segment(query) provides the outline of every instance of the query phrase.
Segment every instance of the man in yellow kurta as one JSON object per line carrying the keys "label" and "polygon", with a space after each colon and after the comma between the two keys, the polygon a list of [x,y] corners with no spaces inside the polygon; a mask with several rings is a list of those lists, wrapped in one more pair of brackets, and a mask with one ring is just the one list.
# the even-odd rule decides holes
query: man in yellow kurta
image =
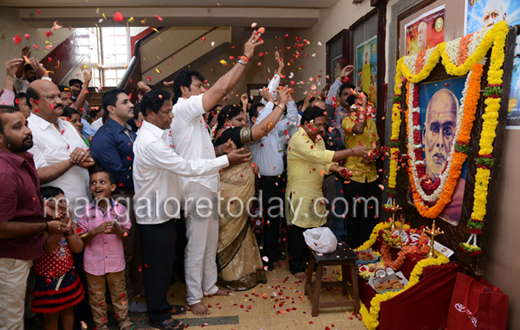
{"label": "man in yellow kurta", "polygon": [[324,175],[335,171],[346,178],[349,170],[334,163],[349,156],[366,156],[366,148],[359,146],[345,150],[337,151],[326,150],[324,140],[326,125],[326,112],[318,107],[310,107],[303,114],[301,120],[301,126],[296,134],[292,136],[289,143],[287,160],[288,164],[287,169],[288,181],[286,191],[287,205],[285,209],[286,218],[289,226],[288,237],[290,270],[298,279],[305,280],[305,265],[309,255],[309,249],[306,245],[302,233],[307,229],[321,226],[326,223],[327,213],[322,191],[322,187]]}
{"label": "man in yellow kurta", "polygon": [[344,131],[345,141],[345,145],[347,149],[356,146],[364,146],[373,150],[363,157],[348,157],[346,164],[352,171],[351,183],[344,184],[344,194],[345,198],[349,204],[348,218],[346,220],[347,243],[350,247],[355,248],[364,243],[369,237],[373,228],[378,221],[376,210],[378,206],[377,200],[379,199],[378,180],[377,182],[378,175],[375,163],[379,155],[380,143],[376,125],[370,114],[366,110],[366,97],[362,94],[361,99],[362,105],[356,104],[359,99],[357,95],[350,95],[346,102],[352,106],[346,109],[348,116],[343,120],[342,125]]}

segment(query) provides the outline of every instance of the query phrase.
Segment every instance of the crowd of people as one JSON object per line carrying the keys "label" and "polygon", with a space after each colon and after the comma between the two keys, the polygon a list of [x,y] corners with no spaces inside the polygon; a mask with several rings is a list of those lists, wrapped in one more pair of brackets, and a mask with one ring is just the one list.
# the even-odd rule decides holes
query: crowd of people
{"label": "crowd of people", "polygon": [[[83,71],[83,81],[74,78],[67,86],[57,86],[27,48],[22,49],[22,58],[6,62],[5,86],[0,97],[0,253],[0,329],[24,329],[24,315],[43,314],[44,329],[57,329],[60,321],[63,329],[68,330],[83,321],[92,320],[98,330],[108,329],[107,303],[112,303],[120,329],[133,329],[128,312],[146,313],[152,327],[163,329],[181,329],[185,326],[171,315],[186,314],[188,307],[196,316],[206,316],[211,313],[202,301],[214,295],[226,296],[266,282],[266,272],[280,267],[286,256],[279,244],[286,237],[290,272],[299,280],[304,280],[309,253],[303,234],[309,228],[329,226],[340,242],[356,247],[367,239],[378,220],[376,207],[366,207],[366,200],[378,197],[378,172],[374,163],[379,156],[380,143],[373,116],[374,111],[363,92],[343,81],[355,70],[351,65],[344,67],[337,78],[319,97],[310,92],[302,102],[295,103],[291,87],[281,85],[284,63],[279,53],[275,53],[278,67],[268,86],[261,90],[261,102],[253,104],[248,94],[242,95],[240,105],[227,105],[227,95],[234,89],[258,46],[263,44],[260,31],[253,31],[234,67],[206,90],[203,76],[195,70],[182,70],[170,85],[174,93],[139,82],[138,103],[134,104],[125,90],[115,88],[103,93],[101,110],[90,109],[87,101],[90,72]],[[186,283],[188,306],[170,304],[166,298],[173,277]],[[365,209],[356,211],[357,199],[365,200]],[[139,295],[146,298],[146,305],[138,300]]]}

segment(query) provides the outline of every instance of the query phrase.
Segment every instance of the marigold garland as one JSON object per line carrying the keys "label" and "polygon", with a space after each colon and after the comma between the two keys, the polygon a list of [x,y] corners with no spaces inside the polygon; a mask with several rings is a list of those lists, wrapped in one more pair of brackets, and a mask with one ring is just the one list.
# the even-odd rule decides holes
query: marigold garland
{"label": "marigold garland", "polygon": [[[501,88],[503,73],[502,67],[505,59],[505,44],[508,31],[507,24],[503,21],[496,24],[493,29],[496,35],[491,53],[490,64],[487,79],[486,98],[484,102],[486,106],[483,116],[483,122],[477,162],[478,166],[475,177],[475,185],[473,211],[467,225],[472,234],[480,234],[484,226],[484,221],[486,213],[486,208],[488,196],[488,188],[491,177],[491,171],[490,169],[493,165],[493,145],[496,134],[501,98],[502,89]],[[476,237],[474,246],[467,243],[460,243],[460,248],[471,255],[476,256],[482,253],[480,247],[476,245]]]}
{"label": "marigold garland", "polygon": [[398,253],[398,257],[396,260],[392,260],[392,258],[390,250],[390,246],[385,242],[383,242],[381,248],[381,253],[385,267],[390,267],[395,271],[396,271],[401,268],[405,260],[406,256],[406,255],[403,251],[399,251]]}
{"label": "marigold garland", "polygon": [[[496,124],[498,124],[498,111],[500,107],[500,99],[503,70],[501,70],[504,60],[504,53],[505,41],[508,30],[506,22],[500,22],[490,29],[481,31],[485,34],[473,53],[466,58],[463,64],[458,66],[451,62],[450,58],[446,51],[446,43],[441,43],[434,49],[425,66],[417,74],[413,74],[404,63],[404,57],[398,60],[396,72],[394,92],[397,97],[401,95],[402,80],[406,79],[413,83],[417,83],[427,78],[440,58],[448,74],[458,76],[466,74],[470,70],[476,71],[476,76],[481,76],[483,69],[480,65],[476,66],[485,56],[493,45],[490,68],[488,75],[488,90],[498,91],[485,100],[486,110],[483,117],[484,121],[482,134],[481,134],[479,155],[491,154],[493,142],[496,135]],[[468,116],[464,113],[464,117],[469,119],[464,122],[457,142],[455,146],[457,151],[454,157],[459,154],[458,162],[462,161],[463,156],[469,149],[468,145],[470,138],[471,130],[468,126],[473,124],[474,116]],[[428,207],[420,200],[420,195],[414,191],[414,203],[423,216],[433,218],[439,215],[451,199],[452,191],[449,199],[441,197],[434,207]],[[396,157],[392,157],[390,162],[388,192],[394,194],[398,167]],[[399,119],[399,124],[392,122],[392,140],[399,140],[401,119],[399,107],[394,102],[392,120]],[[467,97],[467,105],[470,109],[478,104],[477,89],[469,88]],[[474,211],[485,215],[485,205],[477,205],[477,198],[475,198]],[[475,183],[484,186],[486,172],[481,172],[481,180]],[[442,192],[446,194],[451,187],[454,191],[456,184],[451,186],[447,183],[448,187]],[[456,166],[450,169],[450,178],[452,177],[451,170],[455,170]],[[491,175],[487,172],[487,183]],[[479,196],[487,198],[487,190],[485,196]],[[462,49],[466,48],[463,42]],[[475,219],[482,222],[484,219]],[[478,32],[475,36],[480,37]],[[477,170],[485,170],[480,168]]]}
{"label": "marigold garland", "polygon": [[[435,205],[428,207],[421,196],[417,189],[416,180],[414,176],[414,168],[413,157],[409,157],[410,170],[408,172],[413,192],[414,204],[422,216],[429,218],[436,218],[445,208],[448,203],[450,203],[458,181],[464,163],[467,157],[467,153],[459,151],[456,147],[453,157],[447,179],[443,187],[441,187],[442,191]],[[469,78],[468,89],[464,101],[464,112],[461,126],[458,137],[458,141],[465,144],[470,143],[470,137],[477,108],[480,91],[481,79],[483,71],[483,65],[479,63],[474,65]],[[408,108],[405,117],[408,124],[408,112],[412,110]],[[469,95],[469,100],[465,100]],[[409,155],[413,151],[409,150]],[[422,161],[422,152],[420,158]]]}
{"label": "marigold garland", "polygon": [[426,52],[426,50],[425,50],[418,52],[415,64],[415,74],[419,73],[422,69],[424,65],[424,59]]}
{"label": "marigold garland", "polygon": [[381,222],[375,226],[368,240],[360,246],[354,249],[356,251],[368,250],[369,248],[373,246],[379,236],[379,231],[387,229],[391,224],[392,223],[388,221],[386,222]]}
{"label": "marigold garland", "polygon": [[418,262],[411,273],[407,286],[403,290],[396,292],[387,292],[383,294],[378,294],[370,301],[370,312],[367,308],[361,301],[360,313],[362,317],[362,320],[368,330],[375,330],[379,324],[379,314],[382,302],[386,301],[405,291],[418,283],[425,267],[437,265],[441,265],[449,263],[449,258],[435,251],[437,258],[424,259]]}
{"label": "marigold garland", "polygon": [[404,246],[401,248],[404,253],[409,254],[419,254],[423,255],[427,253],[430,249],[429,244],[428,246],[429,241],[429,237],[428,236],[425,232],[421,232],[420,237],[417,243],[415,246],[409,245]]}
{"label": "marigold garland", "polygon": [[469,34],[461,38],[459,46],[458,60],[457,65],[459,66],[463,64],[467,60],[468,56],[468,47],[471,40],[472,35],[474,34]]}
{"label": "marigold garland", "polygon": [[[475,108],[480,96],[480,89],[476,89],[477,82],[473,78],[473,74],[478,77],[479,85],[483,69],[483,65],[477,65],[485,56],[492,45],[491,61],[490,68],[488,72],[485,104],[486,104],[480,141],[479,158],[492,158],[493,144],[496,134],[501,97],[501,84],[502,84],[505,42],[508,31],[507,23],[503,20],[487,31],[475,51],[469,56],[462,54],[458,58],[457,65],[451,62],[450,58],[446,52],[446,43],[439,44],[433,51],[425,66],[419,71],[420,59],[415,62],[418,73],[414,74],[407,68],[402,57],[397,63],[394,90],[395,96],[401,97],[402,77],[413,83],[417,83],[427,78],[441,57],[447,73],[454,76],[462,76],[472,70],[468,91],[465,102],[465,108]],[[370,310],[361,302],[360,313],[364,324],[370,330],[375,330],[379,324],[379,314],[382,302],[386,301],[415,285],[419,280],[424,268],[433,265],[440,265],[448,263],[449,259],[443,255],[436,252],[437,259],[424,259],[417,263],[412,272],[407,286],[401,292],[388,292],[384,294],[378,294],[370,301]],[[481,230],[485,216],[489,181],[491,177],[492,162],[486,165],[479,164],[475,179],[475,187],[473,212],[468,223],[470,230]],[[453,163],[464,162],[470,139],[471,131],[475,116],[465,112],[462,125],[456,145],[457,151],[454,155]],[[400,99],[394,99],[394,104],[392,110],[392,128],[391,141],[398,141],[400,134],[401,118]],[[390,166],[388,192],[395,192],[397,170],[397,157],[391,157]],[[380,230],[388,227],[391,223],[381,223],[379,228],[373,232],[369,240],[358,249],[362,250],[367,249],[375,243]],[[459,248],[472,255],[477,256],[482,253],[480,247],[467,243],[461,243]],[[467,37],[459,47],[464,53],[471,43]],[[433,209],[440,203],[445,203],[440,198],[435,207],[429,208],[426,212],[433,216]],[[399,153],[398,144],[390,149],[392,155]],[[414,190],[414,201],[420,196]],[[452,188],[447,181],[445,190]],[[452,172],[457,166],[453,166],[450,170],[450,178]],[[481,160],[476,163],[486,162]]]}
{"label": "marigold garland", "polygon": [[[468,90],[465,99],[465,107],[476,110],[477,105],[480,98],[480,91],[481,79],[483,72],[484,65],[477,62],[472,68],[472,76],[471,74]],[[471,112],[465,112],[464,117],[468,120],[463,120],[461,129],[459,134],[458,139],[459,144],[463,144],[467,145],[470,141],[470,137],[474,121],[475,121],[475,115],[476,111]]]}
{"label": "marigold garland", "polygon": [[444,66],[448,74],[454,76],[462,76],[466,74],[471,68],[475,64],[481,61],[485,56],[495,40],[495,31],[497,30],[497,26],[501,23],[507,27],[507,25],[504,21],[497,24],[492,28],[488,30],[482,41],[473,54],[472,54],[466,59],[465,63],[459,66],[451,62],[449,56],[446,52],[446,42],[437,45],[442,59],[442,63]]}

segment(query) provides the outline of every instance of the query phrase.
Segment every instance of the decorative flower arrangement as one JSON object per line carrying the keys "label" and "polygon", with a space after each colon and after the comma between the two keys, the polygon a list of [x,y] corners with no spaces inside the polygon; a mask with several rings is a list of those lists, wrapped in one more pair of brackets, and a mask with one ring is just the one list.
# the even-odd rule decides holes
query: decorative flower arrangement
{"label": "decorative flower arrangement", "polygon": [[[480,84],[486,53],[492,48],[486,88],[484,92],[486,106],[483,121],[475,184],[473,212],[467,226],[473,236],[481,233],[486,212],[487,192],[493,164],[493,144],[496,134],[501,97],[505,41],[508,31],[507,23],[503,21],[491,27],[452,41],[439,44],[433,49],[426,52],[422,61],[418,56],[401,58],[397,63],[392,114],[391,155],[388,186],[387,191],[390,197],[395,197],[396,180],[398,167],[399,143],[401,120],[400,116],[402,97],[401,93],[402,83],[406,82],[411,83],[407,91],[414,90],[414,85],[427,78],[440,59],[448,74],[454,76],[463,76],[471,70],[467,78],[460,109],[463,113],[457,126],[458,132],[451,150],[449,161],[438,181],[421,180],[423,171],[422,153],[417,150],[418,135],[415,128],[417,103],[412,92],[406,100],[409,109],[405,117],[408,123],[408,153],[410,165],[409,174],[413,192],[414,203],[421,215],[430,218],[436,218],[451,200],[458,179],[469,148],[470,137],[480,94]],[[480,250],[475,238],[460,245],[461,249],[473,254]],[[427,206],[425,202],[432,202],[437,200],[434,206]],[[424,61],[424,67],[419,68]]]}
{"label": "decorative flower arrangement", "polygon": [[[414,203],[423,217],[436,218],[451,200],[463,164],[466,159],[477,106],[480,98],[480,87],[486,53],[492,48],[486,87],[484,93],[486,107],[483,116],[482,132],[480,138],[476,172],[473,210],[468,225],[471,235],[467,242],[461,243],[459,247],[472,255],[478,255],[482,252],[477,244],[476,235],[480,234],[484,224],[489,183],[493,164],[493,145],[495,137],[501,98],[505,42],[508,31],[507,23],[503,21],[491,27],[453,41],[442,43],[424,53],[399,59],[397,63],[392,112],[392,128],[390,146],[391,155],[387,193],[391,197],[395,197],[396,180],[398,168],[399,144],[401,121],[402,83],[408,83],[408,96],[406,100],[409,109],[406,114],[408,142],[408,154],[410,161],[409,175],[413,191]],[[454,76],[463,76],[468,74],[460,108],[461,114],[457,116],[458,121],[456,137],[450,151],[450,159],[440,178],[439,183],[421,180],[424,167],[422,163],[422,152],[416,151],[417,140],[420,136],[416,133],[417,119],[418,98],[414,97],[415,85],[428,77],[440,59],[448,74]],[[413,269],[407,286],[399,292],[389,292],[377,295],[370,301],[370,310],[361,302],[360,313],[364,324],[370,330],[374,330],[378,327],[381,304],[413,286],[420,280],[424,267],[449,263],[449,258],[436,252],[437,258],[420,260]],[[389,227],[391,223],[379,223],[369,239],[358,249],[366,250],[374,244],[380,231]],[[439,190],[440,194],[437,202],[432,208],[425,205],[426,199],[435,194]],[[411,247],[402,253],[421,252],[422,244],[414,248]],[[446,178],[444,184],[442,177],[446,173]],[[381,250],[386,249],[384,243]]]}
{"label": "decorative flower arrangement", "polygon": [[[498,118],[501,100],[503,71],[502,67],[505,59],[505,53],[504,51],[506,38],[508,31],[507,25],[505,24],[496,24],[494,28],[496,36],[492,49],[486,87],[484,93],[486,108],[482,116],[483,120],[481,136],[477,161],[477,169],[475,177],[475,185],[473,211],[467,225],[471,234],[469,239],[466,243],[462,243],[458,246],[466,252],[474,256],[478,256],[482,253],[481,249],[477,244],[476,235],[481,234],[484,226],[488,193],[488,187],[491,176],[491,169],[494,165],[493,154],[493,145],[496,134],[496,128],[498,124]],[[469,243],[473,240],[473,244]]]}
{"label": "decorative flower arrangement", "polygon": [[403,251],[399,251],[398,253],[398,257],[396,260],[392,260],[392,258],[390,250],[390,246],[385,242],[383,242],[381,248],[381,255],[382,253],[383,260],[385,267],[390,267],[395,271],[396,271],[401,268],[403,264],[406,257],[406,255]]}
{"label": "decorative flower arrangement", "polygon": [[407,254],[419,254],[424,255],[429,252],[430,248],[428,244],[429,243],[429,239],[428,235],[424,232],[420,232],[420,237],[417,243],[417,245],[407,245],[402,247],[402,251]]}
{"label": "decorative flower arrangement", "polygon": [[[369,330],[375,330],[379,324],[378,320],[381,302],[385,301],[406,290],[417,283],[418,283],[423,272],[424,267],[435,265],[441,265],[449,263],[449,258],[435,251],[437,258],[424,259],[418,262],[411,273],[408,284],[403,290],[396,292],[389,292],[382,294],[377,294],[370,302],[370,312],[365,305],[361,302],[360,313],[362,317],[362,321]],[[375,243],[381,230],[387,230],[391,225],[390,221],[378,223],[374,228],[371,235],[367,241],[354,251],[361,251],[370,249]],[[429,239],[425,233],[421,231],[421,238],[419,239],[418,246],[410,246],[407,252],[403,246],[403,252],[398,252],[401,254],[410,253],[418,253],[422,254],[423,245],[427,247],[425,252],[429,252],[429,247],[427,243]],[[386,261],[392,258],[384,255],[391,253],[386,249],[390,249],[384,242],[381,250],[385,266],[389,266]],[[404,261],[404,257],[402,262],[398,260],[402,256],[400,254],[398,259],[389,265],[394,269],[399,269]],[[410,226],[405,224],[403,229],[412,232],[418,231],[410,228]],[[374,272],[366,271],[366,276],[370,276]],[[395,226],[401,225],[398,221]],[[374,251],[375,255],[378,253]]]}
{"label": "decorative flower arrangement", "polygon": [[[373,230],[368,240],[363,244],[354,250],[354,251],[358,251],[367,250],[373,246],[379,236],[379,232],[388,228],[391,226],[391,221],[386,221],[388,222],[381,222],[376,225]],[[401,224],[398,220],[394,223],[400,228]],[[403,229],[407,229],[411,227],[410,226],[405,224]]]}
{"label": "decorative flower arrangement", "polygon": [[382,294],[378,294],[370,301],[370,311],[361,301],[360,313],[362,317],[362,320],[368,330],[375,330],[379,324],[379,314],[381,307],[381,303],[390,299],[418,283],[425,267],[437,265],[441,265],[449,263],[449,258],[435,251],[437,257],[435,258],[424,259],[418,262],[411,273],[409,281],[407,285],[403,290],[396,292],[389,292]]}

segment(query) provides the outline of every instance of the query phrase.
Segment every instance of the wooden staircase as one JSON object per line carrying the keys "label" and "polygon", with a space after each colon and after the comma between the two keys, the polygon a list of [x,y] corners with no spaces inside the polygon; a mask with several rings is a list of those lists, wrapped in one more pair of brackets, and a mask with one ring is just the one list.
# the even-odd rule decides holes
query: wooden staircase
{"label": "wooden staircase", "polygon": [[101,109],[102,105],[102,97],[105,92],[116,87],[103,87],[96,92],[96,91],[95,87],[89,87],[89,93],[87,97],[88,104],[92,107],[97,107]]}

